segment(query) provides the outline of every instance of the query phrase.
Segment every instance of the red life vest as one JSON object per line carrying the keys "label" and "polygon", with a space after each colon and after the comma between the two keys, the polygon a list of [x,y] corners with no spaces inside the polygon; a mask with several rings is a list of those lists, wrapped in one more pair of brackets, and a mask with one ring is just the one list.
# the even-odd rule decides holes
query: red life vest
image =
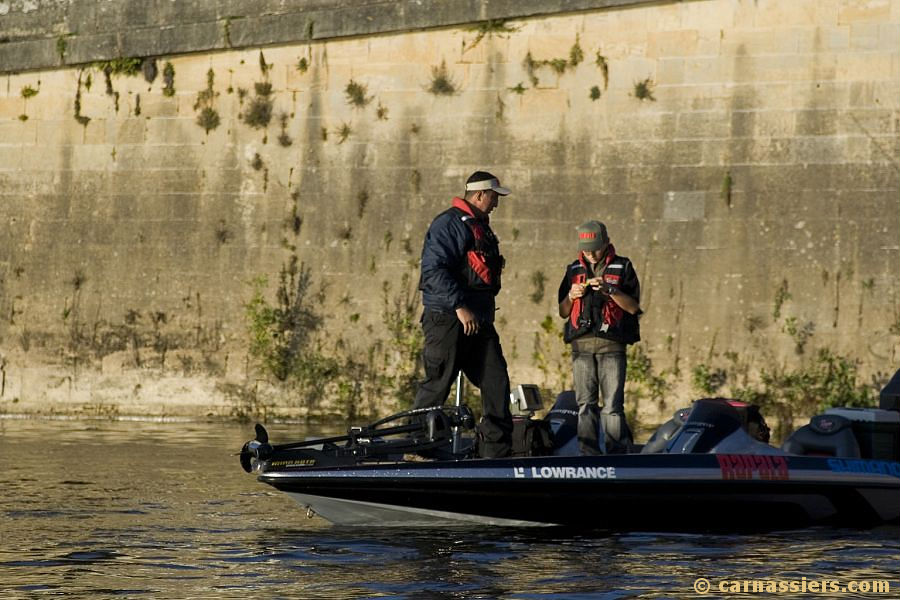
{"label": "red life vest", "polygon": [[[583,336],[590,335],[630,344],[640,341],[638,317],[627,312],[606,296],[588,287],[584,296],[573,301],[571,313],[565,325],[564,339],[566,343]],[[615,286],[638,300],[639,290],[623,289],[622,279],[626,269],[633,269],[628,258],[617,256],[611,243],[598,273],[603,282]],[[584,260],[583,255],[579,253],[579,259],[568,268],[569,285],[584,283],[592,272],[590,265]]]}
{"label": "red life vest", "polygon": [[474,290],[489,290],[495,295],[499,292],[501,285],[501,274],[505,260],[499,252],[499,241],[489,226],[487,218],[480,218],[475,215],[470,205],[462,198],[454,197],[451,210],[455,212],[472,233],[474,240],[474,245],[467,253],[467,262],[463,269],[462,276],[468,288]]}

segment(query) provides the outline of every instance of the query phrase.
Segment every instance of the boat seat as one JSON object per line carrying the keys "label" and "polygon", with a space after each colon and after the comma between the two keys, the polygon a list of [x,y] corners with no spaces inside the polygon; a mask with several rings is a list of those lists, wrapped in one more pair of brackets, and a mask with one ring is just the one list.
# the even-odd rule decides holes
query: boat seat
{"label": "boat seat", "polygon": [[852,428],[852,423],[849,419],[836,415],[823,414],[812,417],[809,424],[802,427],[791,434],[781,447],[788,454],[827,456],[847,458],[860,458],[861,454],[858,442]]}

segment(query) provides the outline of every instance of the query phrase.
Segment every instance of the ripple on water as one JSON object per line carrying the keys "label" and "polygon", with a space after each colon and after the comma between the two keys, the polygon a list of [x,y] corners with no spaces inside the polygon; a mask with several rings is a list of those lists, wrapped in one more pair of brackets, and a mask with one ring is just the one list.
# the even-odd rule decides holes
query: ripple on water
{"label": "ripple on water", "polygon": [[[564,529],[538,531],[497,528],[386,530],[332,527],[317,517],[309,521],[296,503],[242,472],[232,453],[253,436],[252,428],[205,424],[157,424],[95,423],[88,429],[77,421],[18,423],[0,434],[0,561],[0,597],[39,596],[251,597],[348,598],[506,598],[563,599],[692,597],[691,584],[698,576],[831,576],[897,580],[900,546],[898,528],[860,532],[849,530],[807,530],[755,535],[610,534]],[[302,426],[283,426],[281,439],[306,436]]]}

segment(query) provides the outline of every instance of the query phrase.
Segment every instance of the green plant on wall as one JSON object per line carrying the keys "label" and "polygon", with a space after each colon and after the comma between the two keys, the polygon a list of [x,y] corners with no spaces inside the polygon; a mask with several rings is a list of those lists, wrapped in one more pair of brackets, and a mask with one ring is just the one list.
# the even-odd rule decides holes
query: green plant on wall
{"label": "green plant on wall", "polygon": [[162,92],[164,96],[171,97],[175,95],[175,89],[174,85],[175,79],[175,72],[174,67],[171,62],[167,61],[164,65],[163,72],[163,80],[164,86]]}
{"label": "green plant on wall", "polygon": [[569,382],[571,378],[570,347],[562,342],[562,320],[559,326],[553,316],[548,314],[540,323],[539,331],[534,332],[532,358],[533,365],[542,373],[542,380],[538,386],[550,392],[552,397],[561,390],[569,388]]}
{"label": "green plant on wall", "polygon": [[22,98],[26,99],[26,100],[35,96],[39,93],[39,90],[34,88],[29,85],[25,85],[21,90],[21,94]]}
{"label": "green plant on wall", "polygon": [[117,76],[122,75],[132,77],[141,73],[141,67],[143,59],[139,57],[129,57],[127,58],[118,58],[110,60],[94,62],[92,66],[108,76]]}
{"label": "green plant on wall", "polygon": [[81,94],[83,70],[80,69],[77,81],[76,93],[73,104],[74,112],[74,117],[80,125],[85,126],[90,122],[90,117],[82,115]]}
{"label": "green plant on wall", "polygon": [[56,44],[56,50],[59,57],[60,61],[64,63],[67,50],[67,41],[65,35],[60,35],[62,36],[57,37]]}
{"label": "green plant on wall", "polygon": [[507,25],[506,20],[498,19],[494,20],[488,20],[480,22],[473,26],[467,28],[467,31],[477,33],[472,42],[467,45],[463,40],[463,52],[473,49],[486,37],[490,38],[495,35],[504,36],[518,31],[520,27]]}
{"label": "green plant on wall", "polygon": [[601,92],[599,86],[594,86],[590,87],[589,96],[592,101],[598,100],[601,96]]}
{"label": "green plant on wall", "polygon": [[250,342],[249,352],[263,371],[280,381],[284,381],[293,376],[302,379],[317,371],[323,360],[309,354],[308,342],[321,325],[322,318],[314,309],[315,301],[309,297],[311,277],[309,268],[302,263],[298,265],[295,260],[281,267],[274,305],[268,302],[264,293],[268,282],[263,276],[252,281],[252,298],[245,306]]}
{"label": "green plant on wall", "polygon": [[726,372],[720,368],[713,368],[703,362],[694,366],[691,371],[691,381],[694,389],[706,397],[714,396],[725,383],[727,378]]}
{"label": "green plant on wall", "polygon": [[665,398],[670,384],[667,380],[665,371],[659,374],[655,373],[653,362],[645,350],[643,344],[635,344],[628,347],[626,364],[627,368],[626,382],[629,387],[628,397],[633,398],[637,401],[644,398],[648,399],[656,404],[659,410],[665,410]]}
{"label": "green plant on wall", "polygon": [[783,279],[776,291],[775,295],[772,315],[773,319],[777,320],[780,318],[783,305],[792,298],[791,294],[789,293],[787,280]]}
{"label": "green plant on wall", "polygon": [[388,342],[387,346],[389,354],[386,358],[387,370],[390,374],[390,388],[397,398],[401,407],[411,406],[415,393],[416,384],[422,377],[421,355],[424,344],[424,335],[419,324],[419,294],[416,282],[409,273],[403,273],[397,295],[391,296],[392,286],[388,281],[383,281],[382,296],[384,321],[388,332]]}
{"label": "green plant on wall", "polygon": [[247,109],[240,115],[246,124],[255,129],[265,129],[271,120],[273,112],[272,85],[267,81],[254,83],[254,90],[255,94],[249,103]]}
{"label": "green plant on wall", "polygon": [[455,83],[450,76],[445,60],[439,66],[432,67],[432,79],[427,89],[428,92],[435,95],[453,95],[458,91]]}
{"label": "green plant on wall", "polygon": [[349,138],[352,133],[352,127],[347,123],[342,123],[336,132],[339,138],[338,144],[342,144]]}
{"label": "green plant on wall", "polygon": [[739,399],[759,405],[765,415],[775,417],[774,439],[783,439],[792,431],[794,421],[797,417],[818,414],[833,406],[867,407],[875,406],[876,394],[873,386],[859,383],[858,362],[838,355],[822,347],[809,359],[792,368],[778,365],[761,368],[759,385],[735,389],[733,395]]}
{"label": "green plant on wall", "polygon": [[198,93],[197,99],[194,105],[194,110],[200,110],[196,122],[208,134],[210,130],[216,129],[220,123],[220,117],[217,111],[213,107],[214,100],[219,94],[214,91],[214,85],[215,75],[213,69],[210,68],[207,73],[207,87]]}
{"label": "green plant on wall", "polygon": [[635,82],[634,87],[633,96],[639,100],[655,101],[656,99],[653,94],[655,86],[654,82],[649,78]]}
{"label": "green plant on wall", "polygon": [[729,209],[732,205],[732,194],[733,180],[730,171],[726,171],[725,175],[724,175],[720,194],[723,201]]}
{"label": "green plant on wall", "polygon": [[578,35],[576,35],[576,40],[572,47],[570,48],[568,64],[574,68],[584,60],[584,53],[582,48],[581,48]]}
{"label": "green plant on wall", "polygon": [[367,96],[367,86],[351,79],[345,88],[345,94],[348,104],[357,108],[362,108],[369,104],[374,99],[370,96]]}
{"label": "green plant on wall", "polygon": [[283,147],[288,147],[292,145],[293,141],[291,137],[287,133],[287,128],[289,117],[287,113],[282,112],[279,116],[279,119],[281,127],[281,132],[278,138],[279,144]]}
{"label": "green plant on wall", "polygon": [[537,71],[542,68],[547,67],[559,76],[563,75],[567,70],[576,68],[584,59],[584,52],[580,45],[578,36],[576,34],[576,39],[573,45],[570,49],[567,57],[561,57],[537,60],[533,56],[530,51],[527,52],[522,64],[531,82],[533,88],[539,84],[539,79],[537,75]]}
{"label": "green plant on wall", "polygon": [[545,293],[545,286],[547,279],[545,274],[540,270],[532,273],[530,277],[530,281],[532,285],[532,291],[529,297],[532,303],[539,304],[543,301]]}
{"label": "green plant on wall", "polygon": [[597,50],[595,62],[599,69],[600,68],[604,83],[604,90],[608,89],[609,77],[609,67],[607,58],[601,54],[599,50]]}

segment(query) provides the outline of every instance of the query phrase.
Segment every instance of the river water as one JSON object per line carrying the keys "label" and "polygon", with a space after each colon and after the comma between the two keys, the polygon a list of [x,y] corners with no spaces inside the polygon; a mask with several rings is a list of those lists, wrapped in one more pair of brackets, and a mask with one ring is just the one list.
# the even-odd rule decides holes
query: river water
{"label": "river water", "polygon": [[[697,597],[692,586],[699,576],[715,582],[739,579],[794,581],[822,579],[890,581],[891,593],[869,593],[874,599],[900,595],[900,531],[896,526],[869,531],[821,529],[747,535],[610,534],[549,530],[484,529],[384,530],[335,528],[316,517],[309,519],[297,504],[242,471],[234,454],[253,433],[250,425],[0,419],[0,598],[81,597],[248,598],[454,598],[493,598],[552,599]],[[274,442],[338,432],[338,427],[269,426]]]}

